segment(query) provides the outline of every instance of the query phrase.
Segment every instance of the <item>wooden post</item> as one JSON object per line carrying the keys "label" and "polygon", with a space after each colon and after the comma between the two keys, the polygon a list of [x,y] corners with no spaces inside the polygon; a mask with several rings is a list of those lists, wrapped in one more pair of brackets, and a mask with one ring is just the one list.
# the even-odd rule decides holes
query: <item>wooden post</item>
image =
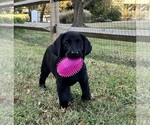
{"label": "wooden post", "polygon": [[58,36],[57,31],[57,27],[59,24],[59,2],[54,2],[54,0],[50,0],[50,22],[51,36],[51,40],[53,43]]}

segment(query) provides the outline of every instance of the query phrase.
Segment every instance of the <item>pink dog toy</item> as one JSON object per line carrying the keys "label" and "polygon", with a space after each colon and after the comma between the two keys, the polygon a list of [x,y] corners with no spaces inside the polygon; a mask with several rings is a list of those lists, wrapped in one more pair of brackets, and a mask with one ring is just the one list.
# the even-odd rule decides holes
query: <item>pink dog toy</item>
{"label": "pink dog toy", "polygon": [[83,59],[81,58],[76,59],[72,59],[65,57],[67,58],[64,58],[58,63],[57,68],[57,72],[60,76],[65,77],[69,77],[74,75],[80,71],[83,65]]}

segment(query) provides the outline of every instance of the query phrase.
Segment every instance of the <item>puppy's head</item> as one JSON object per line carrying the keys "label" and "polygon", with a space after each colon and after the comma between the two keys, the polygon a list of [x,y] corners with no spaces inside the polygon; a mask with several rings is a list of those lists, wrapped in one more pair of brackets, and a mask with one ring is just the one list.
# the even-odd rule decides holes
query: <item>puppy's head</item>
{"label": "puppy's head", "polygon": [[74,58],[78,58],[82,57],[83,58],[91,52],[92,48],[92,47],[88,39],[83,35],[77,32],[68,32],[61,34],[55,41],[53,45],[53,51],[55,55],[61,58],[63,57]]}

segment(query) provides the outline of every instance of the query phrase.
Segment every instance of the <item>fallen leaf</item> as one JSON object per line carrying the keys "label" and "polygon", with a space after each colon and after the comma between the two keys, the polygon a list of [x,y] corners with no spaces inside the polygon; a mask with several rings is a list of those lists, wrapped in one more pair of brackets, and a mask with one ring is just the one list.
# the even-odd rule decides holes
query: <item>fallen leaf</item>
{"label": "fallen leaf", "polygon": [[94,98],[94,93],[91,93],[91,98]]}
{"label": "fallen leaf", "polygon": [[84,125],[86,124],[82,121],[77,125]]}
{"label": "fallen leaf", "polygon": [[91,93],[91,98],[94,99],[102,97],[106,96],[103,94],[94,95],[94,93]]}
{"label": "fallen leaf", "polygon": [[49,111],[47,110],[42,111],[45,113],[46,113]]}
{"label": "fallen leaf", "polygon": [[99,97],[104,97],[104,94],[99,94]]}
{"label": "fallen leaf", "polygon": [[40,100],[38,103],[38,106],[42,105],[41,104]]}
{"label": "fallen leaf", "polygon": [[25,94],[29,94],[30,93],[30,89],[27,89],[27,93]]}
{"label": "fallen leaf", "polygon": [[5,99],[6,101],[5,97],[0,96],[0,103],[4,103]]}

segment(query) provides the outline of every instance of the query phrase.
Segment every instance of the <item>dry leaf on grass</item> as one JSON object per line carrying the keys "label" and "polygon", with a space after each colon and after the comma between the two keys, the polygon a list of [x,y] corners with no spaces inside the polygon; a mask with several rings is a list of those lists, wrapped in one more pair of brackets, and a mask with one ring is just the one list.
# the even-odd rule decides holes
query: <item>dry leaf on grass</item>
{"label": "dry leaf on grass", "polygon": [[82,120],[78,125],[86,125]]}

